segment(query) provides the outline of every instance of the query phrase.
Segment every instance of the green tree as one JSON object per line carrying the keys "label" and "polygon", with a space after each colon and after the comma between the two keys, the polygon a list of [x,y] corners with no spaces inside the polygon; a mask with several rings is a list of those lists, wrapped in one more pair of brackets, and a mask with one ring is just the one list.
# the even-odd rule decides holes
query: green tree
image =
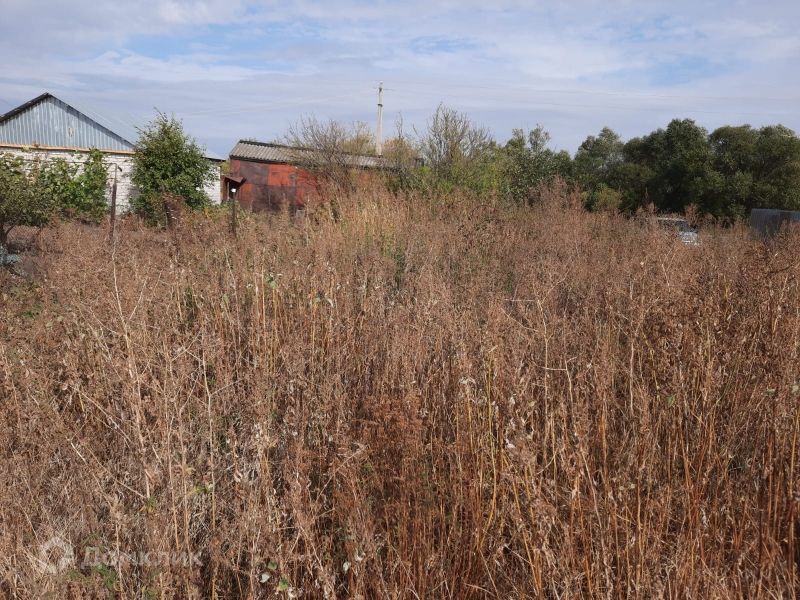
{"label": "green tree", "polygon": [[416,139],[416,152],[423,160],[425,166],[418,171],[418,185],[429,190],[439,192],[447,192],[459,187],[481,192],[488,192],[496,187],[498,178],[497,165],[495,161],[497,147],[488,129],[473,122],[468,116],[442,104],[440,104],[428,122],[426,130]]}
{"label": "green tree", "polygon": [[649,190],[650,184],[654,177],[654,171],[650,166],[631,160],[625,160],[618,168],[616,174],[617,188],[621,194],[620,209],[629,213],[635,212],[636,209],[650,204],[650,194]]}
{"label": "green tree", "polygon": [[45,192],[42,184],[43,164],[38,160],[27,166],[21,157],[0,153],[0,252],[7,248],[8,237],[11,231],[18,226],[44,227],[50,221],[57,207],[52,195]]}
{"label": "green tree", "polygon": [[163,194],[179,195],[191,208],[201,208],[209,204],[210,200],[204,191],[204,186],[215,178],[214,165],[204,156],[204,151],[195,140],[186,134],[180,121],[159,113],[154,120],[139,132],[140,136],[133,159],[132,183],[136,186],[138,193],[132,200],[131,204],[134,211],[152,220],[160,220],[163,209]]}
{"label": "green tree", "polygon": [[664,129],[660,129],[642,138],[634,138],[623,146],[625,161],[637,166],[625,169],[621,176],[632,189],[629,193],[639,194],[639,198],[628,196],[624,203],[629,210],[652,202],[662,212],[681,212],[688,204],[696,204],[706,211],[705,203],[709,191],[714,189],[716,182],[713,166],[713,159],[706,130],[689,119],[675,119]]}
{"label": "green tree", "polygon": [[755,148],[755,154],[753,162],[753,206],[758,207],[778,208],[790,210],[800,210],[800,140],[793,130],[780,125],[760,128]]}
{"label": "green tree", "polygon": [[793,131],[780,125],[754,129],[748,125],[720,127],[711,134],[690,119],[675,119],[665,128],[623,143],[611,129],[604,128],[599,135],[588,137],[577,151],[574,161],[574,176],[585,190],[588,206],[612,205],[618,202],[621,209],[630,212],[652,203],[661,212],[683,212],[690,206],[727,222],[746,217],[751,209],[759,207],[800,209],[800,140]]}
{"label": "green tree", "polygon": [[730,220],[745,217],[754,205],[754,169],[756,161],[756,148],[760,134],[748,125],[743,126],[726,126],[716,129],[709,137],[710,148],[713,156],[715,175],[707,191],[707,197],[703,207],[705,211]]}
{"label": "green tree", "polygon": [[526,134],[523,129],[515,129],[510,139],[503,148],[502,190],[508,198],[518,202],[530,202],[532,190],[558,176],[566,179],[570,178],[572,170],[572,159],[566,151],[556,152],[549,148],[550,134],[539,124],[537,127]]}
{"label": "green tree", "polygon": [[578,149],[574,159],[574,172],[576,180],[587,192],[591,193],[602,184],[608,187],[615,186],[617,170],[624,160],[623,149],[624,145],[618,134],[608,127],[604,127],[597,136],[588,136]]}
{"label": "green tree", "polygon": [[708,138],[714,159],[716,177],[710,180],[709,195],[704,210],[731,219],[746,216],[752,208],[778,208],[794,210],[800,209],[800,141],[792,130],[782,126],[768,126],[758,130],[747,125],[735,127],[729,126],[717,128]]}

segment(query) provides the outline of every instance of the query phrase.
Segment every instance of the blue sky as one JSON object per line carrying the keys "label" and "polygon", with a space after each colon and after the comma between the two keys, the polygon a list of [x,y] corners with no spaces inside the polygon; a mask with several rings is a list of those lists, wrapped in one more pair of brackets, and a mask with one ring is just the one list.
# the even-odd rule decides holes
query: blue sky
{"label": "blue sky", "polygon": [[559,2],[500,0],[490,3],[469,0],[298,2],[227,0],[141,0],[137,2],[0,0],[0,52],[5,58],[0,74],[0,113],[45,91],[83,100],[97,108],[141,123],[152,117],[156,108],[182,118],[188,131],[218,154],[227,154],[238,138],[277,139],[302,115],[374,124],[377,82],[386,82],[384,130],[390,133],[400,115],[407,129],[422,128],[439,101],[465,112],[505,141],[514,127],[531,128],[541,123],[552,134],[552,146],[574,151],[585,137],[609,125],[626,138],[647,133],[676,117],[691,117],[710,129],[726,123],[781,124],[800,130],[800,3],[780,0],[770,2],[679,0],[669,2],[580,0]]}

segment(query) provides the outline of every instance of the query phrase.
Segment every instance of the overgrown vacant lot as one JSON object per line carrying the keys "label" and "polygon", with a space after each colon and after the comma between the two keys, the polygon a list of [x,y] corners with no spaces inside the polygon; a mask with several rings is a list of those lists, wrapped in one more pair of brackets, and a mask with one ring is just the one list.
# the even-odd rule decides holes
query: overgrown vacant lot
{"label": "overgrown vacant lot", "polygon": [[[232,598],[237,597],[371,598],[794,597],[798,592],[800,373],[800,236],[789,235],[766,246],[743,231],[706,229],[703,246],[690,248],[618,218],[574,210],[568,194],[555,190],[536,209],[509,208],[459,197],[448,203],[396,199],[368,190],[295,222],[285,217],[244,220],[234,241],[224,220],[193,218],[167,233],[124,221],[113,250],[106,229],[60,225],[39,236],[39,265],[30,281],[0,273],[0,442],[0,588],[6,597]],[[73,548],[73,558],[50,542],[55,536]]]}

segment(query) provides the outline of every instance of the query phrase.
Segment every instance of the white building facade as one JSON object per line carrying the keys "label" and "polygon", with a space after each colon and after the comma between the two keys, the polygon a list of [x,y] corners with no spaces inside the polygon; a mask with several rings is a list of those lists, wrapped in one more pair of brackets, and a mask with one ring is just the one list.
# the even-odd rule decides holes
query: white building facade
{"label": "white building facade", "polygon": [[[46,92],[0,117],[0,152],[22,157],[27,162],[61,158],[72,164],[83,165],[91,149],[101,150],[108,169],[107,188],[107,201],[111,203],[112,190],[115,179],[117,184],[116,203],[118,212],[125,212],[130,206],[130,202],[137,192],[131,180],[135,142],[138,137],[135,127],[123,121],[108,118],[91,109],[79,110],[73,102],[67,103]],[[216,178],[204,187],[204,191],[212,203],[219,203],[221,198],[220,175],[222,160],[214,155],[207,155],[208,160],[216,165]]]}

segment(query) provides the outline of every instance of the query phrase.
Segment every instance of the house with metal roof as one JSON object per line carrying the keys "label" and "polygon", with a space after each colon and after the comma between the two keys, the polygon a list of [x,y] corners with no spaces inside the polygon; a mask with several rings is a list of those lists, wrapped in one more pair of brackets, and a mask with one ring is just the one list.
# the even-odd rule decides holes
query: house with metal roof
{"label": "house with metal roof", "polygon": [[[133,156],[138,135],[137,124],[132,119],[97,110],[83,102],[59,98],[49,93],[45,93],[0,116],[0,152],[21,155],[26,160],[62,158],[71,163],[82,164],[91,149],[102,150],[109,171],[107,196],[110,202],[112,184],[117,181],[117,207],[123,211],[136,191],[130,180],[133,164]],[[206,193],[213,202],[220,202],[220,186],[217,180],[206,188]],[[206,153],[206,157],[219,165],[223,160],[212,153]]]}
{"label": "house with metal roof", "polygon": [[385,168],[385,159],[379,156],[339,152],[330,157],[322,150],[245,140],[240,140],[230,153],[228,174],[225,178],[227,189],[223,195],[230,197],[230,189],[236,188],[236,198],[241,205],[256,212],[271,211],[286,207],[293,209],[303,208],[309,196],[314,194],[318,188],[317,167],[333,160],[341,166],[361,172]]}

